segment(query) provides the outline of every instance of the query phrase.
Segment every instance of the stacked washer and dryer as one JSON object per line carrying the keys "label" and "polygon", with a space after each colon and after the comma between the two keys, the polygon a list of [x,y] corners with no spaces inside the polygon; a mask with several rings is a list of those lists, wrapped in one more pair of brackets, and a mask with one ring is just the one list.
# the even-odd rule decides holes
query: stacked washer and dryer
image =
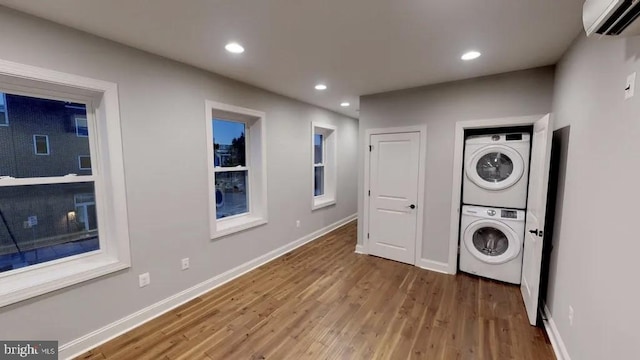
{"label": "stacked washer and dryer", "polygon": [[521,278],[530,153],[531,137],[529,133],[523,132],[468,136],[465,141],[464,172],[460,237],[460,270],[480,276],[515,284],[520,284]]}

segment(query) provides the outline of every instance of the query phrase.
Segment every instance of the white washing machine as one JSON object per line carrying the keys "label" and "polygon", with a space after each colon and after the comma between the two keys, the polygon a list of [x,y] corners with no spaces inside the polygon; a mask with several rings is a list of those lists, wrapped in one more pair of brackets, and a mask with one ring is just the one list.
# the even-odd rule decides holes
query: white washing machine
{"label": "white washing machine", "polygon": [[529,168],[530,145],[530,133],[507,133],[501,134],[471,136],[466,139],[465,144],[463,194],[463,204],[522,209],[526,208]]}
{"label": "white washing machine", "polygon": [[462,211],[460,237],[460,270],[472,274],[514,284],[520,284],[522,267],[524,234],[525,230],[525,211],[521,210],[471,206],[464,205]]}

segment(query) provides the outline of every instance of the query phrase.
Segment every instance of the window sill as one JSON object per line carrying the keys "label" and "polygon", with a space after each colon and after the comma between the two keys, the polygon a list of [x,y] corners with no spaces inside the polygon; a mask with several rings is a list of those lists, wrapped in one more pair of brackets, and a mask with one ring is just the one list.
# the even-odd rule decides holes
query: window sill
{"label": "window sill", "polygon": [[216,221],[215,230],[211,234],[211,240],[218,238],[249,229],[255,227],[267,224],[267,219],[263,217],[253,216],[248,215],[226,220],[220,220]]}
{"label": "window sill", "polygon": [[312,210],[316,210],[322,208],[334,205],[336,204],[336,199],[334,198],[328,198],[320,197],[318,198],[314,198],[312,208]]}
{"label": "window sill", "polygon": [[77,259],[50,264],[44,263],[39,268],[12,274],[2,274],[6,276],[0,278],[0,307],[8,305],[66,287],[128,268],[129,264],[103,254],[94,254],[96,255],[83,256]]}

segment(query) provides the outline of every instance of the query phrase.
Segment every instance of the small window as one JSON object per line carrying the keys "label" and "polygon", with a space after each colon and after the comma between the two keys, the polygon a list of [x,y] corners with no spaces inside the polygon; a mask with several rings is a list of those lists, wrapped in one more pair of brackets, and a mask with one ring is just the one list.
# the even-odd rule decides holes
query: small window
{"label": "small window", "polygon": [[210,194],[210,229],[212,239],[267,223],[266,187],[266,158],[265,147],[266,135],[263,128],[265,119],[264,113],[258,111],[207,101],[208,116],[207,121]]}
{"label": "small window", "polygon": [[49,146],[49,139],[47,135],[33,135],[34,149],[36,155],[50,155]]}
{"label": "small window", "polygon": [[88,155],[80,155],[79,157],[78,155],[79,169],[82,170],[91,170],[91,157]]}
{"label": "small window", "polygon": [[0,126],[9,126],[8,115],[6,100],[6,96],[5,93],[0,93]]}
{"label": "small window", "polygon": [[332,205],[336,203],[336,178],[337,168],[336,164],[337,146],[336,127],[331,125],[327,125],[312,123],[312,180],[313,198],[312,209],[316,209],[327,206]]}
{"label": "small window", "polygon": [[75,116],[75,120],[76,136],[79,137],[88,137],[89,132],[88,129],[88,125],[87,118],[84,116]]}

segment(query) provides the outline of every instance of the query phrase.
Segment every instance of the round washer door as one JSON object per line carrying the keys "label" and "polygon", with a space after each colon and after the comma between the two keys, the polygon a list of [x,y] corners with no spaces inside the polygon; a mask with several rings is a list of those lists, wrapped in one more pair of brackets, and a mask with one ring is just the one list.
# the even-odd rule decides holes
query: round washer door
{"label": "round washer door", "polygon": [[492,190],[501,190],[509,188],[518,182],[524,173],[524,161],[519,153],[510,147],[502,145],[490,145],[480,149],[472,154],[465,165],[466,169],[465,172],[468,178],[475,184],[483,189]]}
{"label": "round washer door", "polygon": [[522,244],[516,233],[507,225],[498,221],[488,219],[475,221],[465,229],[463,241],[466,248],[471,254],[479,260],[491,264],[501,264],[511,260],[518,256],[522,248]]}

